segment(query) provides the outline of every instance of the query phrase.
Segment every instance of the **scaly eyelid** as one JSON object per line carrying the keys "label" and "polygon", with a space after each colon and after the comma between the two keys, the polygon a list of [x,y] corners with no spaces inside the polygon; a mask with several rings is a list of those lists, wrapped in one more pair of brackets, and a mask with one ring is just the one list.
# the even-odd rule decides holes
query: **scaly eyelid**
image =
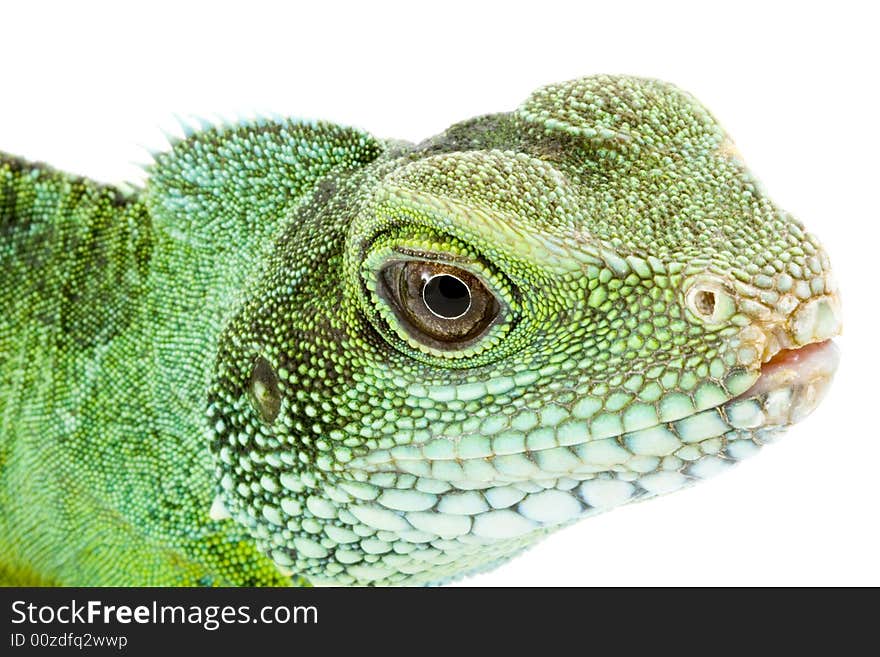
{"label": "scaly eyelid", "polygon": [[[390,327],[397,331],[402,328],[409,342],[414,341],[426,348],[448,353],[466,351],[482,341],[495,325],[504,322],[509,312],[509,307],[499,295],[478,276],[463,268],[433,260],[418,258],[386,258],[376,273],[375,294],[379,301],[387,305],[397,320]],[[484,310],[491,313],[472,323],[475,332],[457,336],[456,329],[464,330],[467,326],[457,327],[442,320],[423,321],[424,317],[416,306],[420,295],[410,295],[398,284],[406,279],[408,270],[413,264],[417,267],[413,274],[418,274],[418,269],[425,266],[469,281],[469,289],[474,292],[483,289],[479,298],[486,300],[481,304]],[[405,288],[411,292],[411,285]]]}
{"label": "scaly eyelid", "polygon": [[437,244],[441,238],[431,242],[431,247],[446,246],[448,250],[439,250],[435,248],[422,248],[412,245],[412,241],[398,236],[390,240],[376,244],[367,252],[360,266],[360,275],[363,282],[369,290],[374,290],[379,277],[379,273],[393,261],[427,261],[460,268],[478,279],[498,300],[502,307],[516,313],[520,312],[519,291],[514,282],[502,271],[466,247],[453,241],[448,244]]}
{"label": "scaly eyelid", "polygon": [[422,260],[457,266],[464,266],[465,268],[480,261],[466,256],[443,252],[439,252],[416,249],[400,245],[391,248],[392,250],[400,255],[402,260]]}

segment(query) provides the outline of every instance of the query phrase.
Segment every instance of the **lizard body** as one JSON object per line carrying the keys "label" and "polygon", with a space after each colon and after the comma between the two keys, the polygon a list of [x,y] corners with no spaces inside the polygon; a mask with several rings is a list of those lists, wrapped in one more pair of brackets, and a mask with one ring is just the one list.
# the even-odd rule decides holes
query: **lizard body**
{"label": "lizard body", "polygon": [[264,121],[199,130],[157,156],[144,189],[124,192],[10,157],[0,158],[0,580],[13,583],[174,585],[324,583],[371,584],[437,582],[498,564],[551,531],[592,513],[687,486],[745,457],[817,405],[835,370],[839,307],[827,257],[813,236],[765,196],[712,116],[694,98],[665,83],[626,77],[598,76],[540,88],[516,111],[467,120],[420,144],[378,140],[358,130],[322,123]]}

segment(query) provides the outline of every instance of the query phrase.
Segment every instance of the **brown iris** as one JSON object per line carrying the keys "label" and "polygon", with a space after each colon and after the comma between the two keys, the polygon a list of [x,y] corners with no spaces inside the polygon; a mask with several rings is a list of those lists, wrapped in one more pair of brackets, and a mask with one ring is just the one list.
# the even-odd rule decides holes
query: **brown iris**
{"label": "brown iris", "polygon": [[413,260],[392,262],[382,269],[380,277],[382,295],[390,302],[398,317],[414,337],[424,343],[437,348],[448,349],[459,347],[476,339],[489,327],[498,315],[500,308],[495,297],[478,278],[466,270],[443,263]]}

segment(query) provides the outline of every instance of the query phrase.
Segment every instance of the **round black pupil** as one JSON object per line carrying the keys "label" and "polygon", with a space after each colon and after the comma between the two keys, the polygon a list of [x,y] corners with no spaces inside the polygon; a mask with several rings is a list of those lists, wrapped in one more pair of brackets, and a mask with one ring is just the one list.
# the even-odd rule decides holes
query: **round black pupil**
{"label": "round black pupil", "polygon": [[448,275],[440,275],[432,277],[426,284],[423,293],[424,302],[430,311],[443,318],[455,318],[464,314],[470,306],[471,301],[469,289],[466,284],[456,277]]}

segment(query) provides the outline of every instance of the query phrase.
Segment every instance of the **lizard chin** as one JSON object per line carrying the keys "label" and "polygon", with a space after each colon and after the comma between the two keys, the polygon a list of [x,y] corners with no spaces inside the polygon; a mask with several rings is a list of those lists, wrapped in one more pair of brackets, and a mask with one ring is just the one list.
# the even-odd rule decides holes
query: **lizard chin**
{"label": "lizard chin", "polygon": [[754,385],[732,401],[756,400],[763,410],[763,425],[775,425],[782,426],[794,424],[804,419],[817,408],[829,389],[839,363],[840,353],[836,344],[829,339],[794,349],[783,349],[762,365],[760,376]]}

